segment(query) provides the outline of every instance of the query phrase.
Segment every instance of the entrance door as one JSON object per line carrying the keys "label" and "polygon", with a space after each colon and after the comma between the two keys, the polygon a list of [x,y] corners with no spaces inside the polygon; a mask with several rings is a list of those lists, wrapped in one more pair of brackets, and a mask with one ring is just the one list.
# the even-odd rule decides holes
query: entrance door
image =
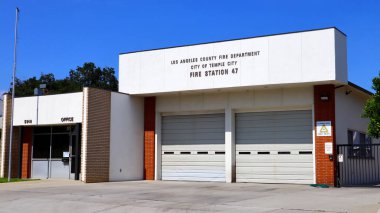
{"label": "entrance door", "polygon": [[63,133],[61,134],[54,134],[52,135],[51,156],[50,174],[50,178],[63,179],[70,179],[70,161],[69,156],[70,156],[69,152],[70,140],[70,134],[68,133]]}
{"label": "entrance door", "polygon": [[[31,177],[33,178],[40,179],[47,179],[49,176],[49,169],[50,151],[50,147],[51,135],[49,134],[38,134],[41,129],[38,129],[36,134],[33,137],[33,142],[34,140],[33,146],[32,167],[32,173]],[[50,133],[50,127],[48,130],[49,130]]]}
{"label": "entrance door", "polygon": [[35,127],[33,137],[33,147],[32,170],[32,178],[47,179],[47,178],[64,179],[79,179],[79,155],[77,155],[80,143],[78,139],[80,125],[76,125],[74,126],[64,126],[42,127]]}

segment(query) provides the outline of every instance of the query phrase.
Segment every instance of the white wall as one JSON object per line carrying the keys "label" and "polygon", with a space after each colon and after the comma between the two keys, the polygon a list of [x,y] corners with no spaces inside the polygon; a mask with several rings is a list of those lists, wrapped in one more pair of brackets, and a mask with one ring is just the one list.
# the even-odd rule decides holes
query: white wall
{"label": "white wall", "polygon": [[[336,127],[336,140],[337,144],[348,144],[347,129],[355,130],[360,131],[366,133],[368,125],[369,120],[361,117],[363,110],[364,105],[366,101],[369,96],[364,94],[349,86],[345,86],[335,90],[336,99],[335,103]],[[348,91],[352,91],[350,94],[346,95],[345,92]]]}
{"label": "white wall", "polygon": [[[328,29],[286,34],[213,43],[139,52],[119,55],[119,91],[131,94],[156,94],[168,92],[245,87],[265,85],[278,85],[300,83],[330,82],[339,84],[347,82],[346,50],[345,45],[346,37],[333,28]],[[228,75],[205,76],[205,71],[219,69],[229,69]],[[231,53],[254,52],[260,51],[258,55],[238,58],[231,58]],[[191,58],[196,58],[198,62],[172,64],[172,61]],[[211,68],[209,63],[225,62],[225,66],[217,68]],[[201,62],[201,57],[215,56],[216,60]],[[199,70],[203,77],[191,77],[191,73]],[[192,65],[207,65],[207,68],[198,68],[192,69]],[[219,59],[219,55],[228,55],[228,59]],[[235,61],[236,65],[228,66],[227,62]],[[236,74],[232,73],[232,68],[238,68]]]}
{"label": "white wall", "polygon": [[347,59],[347,45],[346,36],[339,32],[340,31],[335,31],[335,51],[336,63],[335,61],[336,77],[338,79],[345,79],[345,82],[347,82],[348,76],[348,71],[347,73],[348,68]]}
{"label": "white wall", "polygon": [[143,98],[139,97],[132,97],[128,95],[114,92],[111,92],[111,114],[110,147],[110,163],[109,180],[112,181],[135,180],[143,180],[144,156],[144,143],[143,139],[144,135],[144,111]]}
{"label": "white wall", "polygon": [[[37,96],[17,98],[15,100],[14,111],[15,109],[14,118],[14,126],[29,125],[47,125],[73,123],[82,123],[82,117],[83,95],[82,91],[77,93],[72,93],[55,95]],[[62,121],[62,118],[71,118],[72,116],[73,120],[71,121],[66,120]],[[25,123],[25,120],[30,120],[32,123]]]}
{"label": "white wall", "polygon": [[213,111],[217,110],[224,111],[229,108],[233,110],[246,110],[261,111],[291,109],[298,107],[307,107],[311,109],[313,102],[313,87],[310,86],[306,87],[293,87],[285,88],[267,89],[245,90],[238,92],[220,92],[210,93],[188,94],[161,96],[157,96],[156,112],[177,112],[202,112]]}

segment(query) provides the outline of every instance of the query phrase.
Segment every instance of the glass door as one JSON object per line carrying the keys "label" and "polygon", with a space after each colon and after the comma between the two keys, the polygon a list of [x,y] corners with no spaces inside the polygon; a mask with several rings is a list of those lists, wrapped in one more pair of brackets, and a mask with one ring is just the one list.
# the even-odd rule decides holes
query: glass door
{"label": "glass door", "polygon": [[63,126],[41,127],[35,127],[33,137],[32,178],[47,179],[47,178],[64,179],[79,179],[79,167],[80,152],[78,144],[80,143],[78,135],[80,134],[80,124],[73,126]]}
{"label": "glass door", "polygon": [[70,137],[69,133],[66,133],[62,134],[53,134],[52,137],[52,147],[51,151],[50,170],[50,178],[63,179],[68,179],[70,178],[69,173],[69,147]]}
{"label": "glass door", "polygon": [[32,178],[41,179],[47,179],[49,176],[50,151],[50,134],[41,134],[37,135],[34,135],[33,151],[32,160]]}

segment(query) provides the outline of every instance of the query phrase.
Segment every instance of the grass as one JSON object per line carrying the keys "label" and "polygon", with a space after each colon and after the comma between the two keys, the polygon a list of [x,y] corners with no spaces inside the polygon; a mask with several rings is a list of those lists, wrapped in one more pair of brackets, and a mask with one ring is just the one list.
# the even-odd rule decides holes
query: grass
{"label": "grass", "polygon": [[[17,182],[28,181],[37,180],[35,179],[27,179],[15,178],[11,178],[11,182]],[[8,178],[0,178],[0,183],[8,183]]]}

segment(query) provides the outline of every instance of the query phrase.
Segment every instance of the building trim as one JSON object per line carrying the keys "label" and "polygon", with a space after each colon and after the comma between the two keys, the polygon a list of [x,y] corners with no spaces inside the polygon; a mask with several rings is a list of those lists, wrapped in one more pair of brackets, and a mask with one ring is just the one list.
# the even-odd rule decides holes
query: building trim
{"label": "building trim", "polygon": [[371,96],[374,95],[373,93],[367,90],[360,86],[349,81],[348,80],[348,84],[349,86],[354,88],[355,89],[359,90],[359,91]]}

